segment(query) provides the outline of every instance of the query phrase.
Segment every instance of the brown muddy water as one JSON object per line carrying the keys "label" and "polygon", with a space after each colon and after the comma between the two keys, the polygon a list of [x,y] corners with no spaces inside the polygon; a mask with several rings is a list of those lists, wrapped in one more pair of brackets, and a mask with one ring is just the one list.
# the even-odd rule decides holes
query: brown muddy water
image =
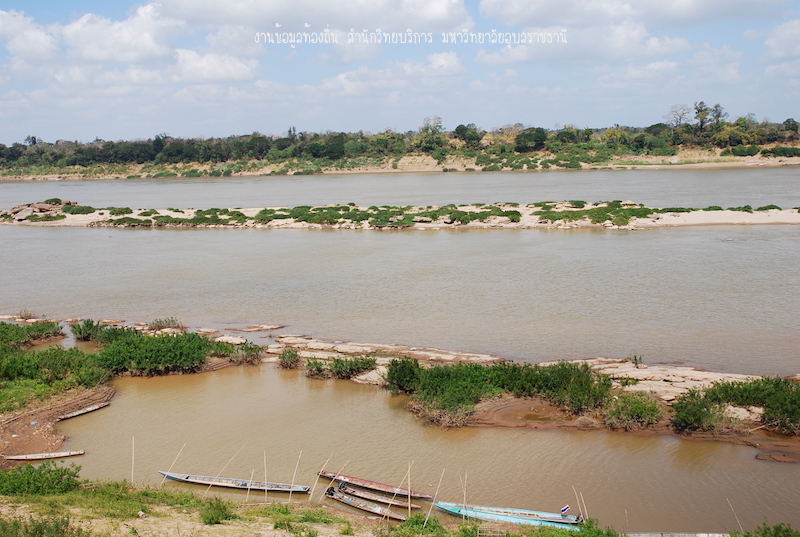
{"label": "brown muddy water", "polygon": [[[404,400],[378,388],[345,381],[317,381],[267,364],[196,375],[155,378],[126,378],[115,381],[118,392],[110,407],[63,423],[60,428],[71,437],[65,448],[88,450],[79,462],[84,478],[133,479],[136,484],[158,485],[162,480],[158,470],[263,479],[265,457],[267,480],[291,482],[299,460],[295,483],[314,486],[316,473],[330,457],[326,469],[400,485],[411,463],[411,488],[434,494],[444,471],[439,500],[473,503],[554,511],[569,503],[577,511],[573,486],[584,497],[589,515],[622,531],[723,532],[738,528],[728,499],[745,528],[757,526],[764,518],[800,525],[800,466],[755,460],[756,449],[719,443],[684,441],[668,437],[645,438],[610,432],[572,432],[513,429],[471,429],[445,430],[423,424],[404,409]],[[318,481],[313,499],[319,501],[327,482]],[[206,492],[206,488],[168,482],[170,486]],[[225,495],[244,502],[246,492]],[[271,494],[272,499],[288,500],[288,496]],[[264,495],[251,493],[250,502]]]}

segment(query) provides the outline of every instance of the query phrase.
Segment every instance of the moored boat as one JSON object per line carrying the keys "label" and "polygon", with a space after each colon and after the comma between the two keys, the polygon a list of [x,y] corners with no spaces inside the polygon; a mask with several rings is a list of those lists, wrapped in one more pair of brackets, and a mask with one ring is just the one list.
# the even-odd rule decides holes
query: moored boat
{"label": "moored boat", "polygon": [[433,500],[433,495],[406,489],[386,484],[355,477],[339,474],[332,472],[322,470],[318,472],[319,476],[367,489],[392,495],[402,496],[428,500]]}
{"label": "moored boat", "polygon": [[107,406],[111,403],[107,402],[102,402],[62,415],[57,417],[56,421],[60,421],[68,419],[94,411]]}
{"label": "moored boat", "polygon": [[575,515],[529,510],[523,509],[461,504],[449,502],[437,502],[437,507],[440,505],[444,506],[465,508],[476,511],[500,514],[504,515],[534,519],[565,524],[578,524],[584,520],[581,514]]}
{"label": "moored boat", "polygon": [[295,485],[281,483],[254,481],[254,480],[223,477],[217,477],[187,474],[159,471],[165,477],[172,480],[203,485],[208,485],[238,489],[247,490],[256,490],[272,492],[301,493],[308,493],[311,488],[307,486]]}
{"label": "moored boat", "polygon": [[524,516],[518,516],[496,512],[481,511],[453,503],[438,502],[433,504],[438,509],[454,516],[477,520],[493,522],[501,522],[525,525],[557,527],[576,531],[580,528],[572,524],[556,522]]}
{"label": "moored boat", "polygon": [[389,505],[403,508],[420,509],[420,505],[403,501],[403,497],[396,495],[390,497],[383,494],[347,486],[345,482],[340,482],[338,486],[338,490],[346,494]]}
{"label": "moored boat", "polygon": [[400,514],[393,512],[389,508],[367,500],[350,495],[340,491],[333,487],[329,487],[326,491],[326,496],[345,504],[353,507],[382,517],[400,521],[405,521],[406,517]]}
{"label": "moored boat", "polygon": [[81,450],[77,451],[70,451],[32,454],[16,455],[6,455],[3,457],[7,460],[43,460],[76,456],[85,454],[85,452]]}

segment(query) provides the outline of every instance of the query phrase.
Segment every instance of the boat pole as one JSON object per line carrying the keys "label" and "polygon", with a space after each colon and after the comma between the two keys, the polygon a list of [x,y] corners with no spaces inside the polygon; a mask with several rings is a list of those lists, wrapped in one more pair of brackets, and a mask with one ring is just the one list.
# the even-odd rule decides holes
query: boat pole
{"label": "boat pole", "polygon": [[[309,496],[309,500],[313,500],[313,496],[315,491],[316,485],[318,481],[319,480],[315,479]],[[322,467],[320,471],[318,474],[323,471],[334,454],[332,454],[325,462]]]}
{"label": "boat pole", "polygon": [[572,488],[574,493],[576,497],[576,500],[579,512],[583,514],[585,520],[588,518],[583,511],[578,494],[573,484]]}
{"label": "boat pole", "polygon": [[[179,457],[186,445],[186,443],[184,443],[178,454],[174,460],[168,471],[169,474],[172,470]],[[167,478],[166,475],[164,475],[162,481],[160,485],[164,485],[163,484]]]}
{"label": "boat pole", "polygon": [[264,453],[264,503],[269,503],[269,488],[266,484],[270,481],[267,481],[267,451],[265,448]]}
{"label": "boat pole", "polygon": [[300,450],[300,451],[293,476],[290,489],[289,496],[289,503],[291,503],[292,498],[292,494],[295,481],[296,474],[298,470],[302,454],[302,450]]}
{"label": "boat pole", "polygon": [[135,436],[132,436],[132,451],[131,472],[131,483],[133,486],[134,482],[134,473],[135,451]]}
{"label": "boat pole", "polygon": [[438,494],[443,478],[445,472],[445,468],[443,468],[442,474],[441,474],[439,483],[435,492],[434,497],[426,517],[423,527],[424,528],[429,518],[433,508],[433,505],[436,501]]}
{"label": "boat pole", "polygon": [[[222,469],[217,475],[216,478],[219,478],[226,468],[241,451],[247,444],[247,442],[245,442],[241,448],[234,455]],[[207,495],[209,490],[210,490],[211,486],[213,486],[213,481],[208,487],[204,494],[205,495]]]}
{"label": "boat pole", "polygon": [[740,522],[737,515],[736,514],[729,499],[726,496],[726,501],[728,502],[731,509],[736,519],[738,525],[739,525],[741,533],[744,533],[744,531]]}
{"label": "boat pole", "polygon": [[583,503],[583,510],[587,519],[589,518],[587,506],[586,508],[586,505],[581,491],[580,496]]}
{"label": "boat pole", "polygon": [[[246,497],[246,502],[244,503],[248,503],[249,499],[250,490],[253,482],[254,472],[254,468],[253,470],[252,468],[250,482],[249,480],[248,485]],[[265,483],[265,487],[266,489],[266,485]]]}

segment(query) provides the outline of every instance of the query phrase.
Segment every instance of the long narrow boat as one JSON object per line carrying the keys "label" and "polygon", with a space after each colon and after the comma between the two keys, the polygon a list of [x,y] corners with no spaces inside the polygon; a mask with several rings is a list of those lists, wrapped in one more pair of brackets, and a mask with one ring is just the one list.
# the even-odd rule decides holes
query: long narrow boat
{"label": "long narrow boat", "polygon": [[111,403],[107,402],[102,402],[62,415],[57,417],[56,421],[60,421],[68,419],[91,412],[107,406]]}
{"label": "long narrow boat", "polygon": [[415,509],[421,509],[420,505],[403,501],[404,498],[396,495],[392,497],[370,491],[347,486],[345,482],[340,482],[338,486],[338,490],[343,493],[392,506]]}
{"label": "long narrow boat", "polygon": [[432,500],[433,496],[428,494],[398,487],[355,477],[343,475],[323,470],[318,472],[319,476],[367,489],[392,495],[402,496],[428,500]]}
{"label": "long narrow boat", "polygon": [[79,451],[70,451],[32,454],[16,455],[7,455],[3,457],[7,460],[43,460],[76,456],[86,454],[81,450]]}
{"label": "long narrow boat", "polygon": [[469,505],[447,502],[438,502],[436,506],[458,507],[476,511],[520,517],[565,524],[578,524],[584,520],[582,514],[574,515],[569,515],[565,514],[512,508],[497,507],[473,505]]}
{"label": "long narrow boat", "polygon": [[326,496],[345,504],[353,507],[382,517],[400,521],[405,521],[406,517],[392,511],[388,508],[372,502],[342,492],[333,487],[329,487],[326,491]]}
{"label": "long narrow boat", "polygon": [[247,479],[242,479],[223,477],[217,477],[187,474],[159,471],[165,477],[172,480],[203,485],[208,485],[238,489],[247,490],[256,490],[274,492],[308,493],[311,488],[307,486],[294,485],[288,484],[256,481]]}
{"label": "long narrow boat", "polygon": [[471,519],[493,522],[500,522],[525,525],[557,527],[576,531],[581,529],[574,525],[533,518],[522,516],[515,516],[507,514],[497,513],[466,508],[457,504],[446,503],[437,503],[432,504],[438,509],[454,516]]}

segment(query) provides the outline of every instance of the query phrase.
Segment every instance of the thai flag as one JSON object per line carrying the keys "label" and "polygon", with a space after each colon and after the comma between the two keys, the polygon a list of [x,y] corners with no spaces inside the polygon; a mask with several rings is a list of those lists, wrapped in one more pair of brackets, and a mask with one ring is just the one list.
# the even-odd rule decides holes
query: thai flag
{"label": "thai flag", "polygon": [[561,514],[565,514],[571,509],[569,505],[565,505],[565,506],[561,508]]}

